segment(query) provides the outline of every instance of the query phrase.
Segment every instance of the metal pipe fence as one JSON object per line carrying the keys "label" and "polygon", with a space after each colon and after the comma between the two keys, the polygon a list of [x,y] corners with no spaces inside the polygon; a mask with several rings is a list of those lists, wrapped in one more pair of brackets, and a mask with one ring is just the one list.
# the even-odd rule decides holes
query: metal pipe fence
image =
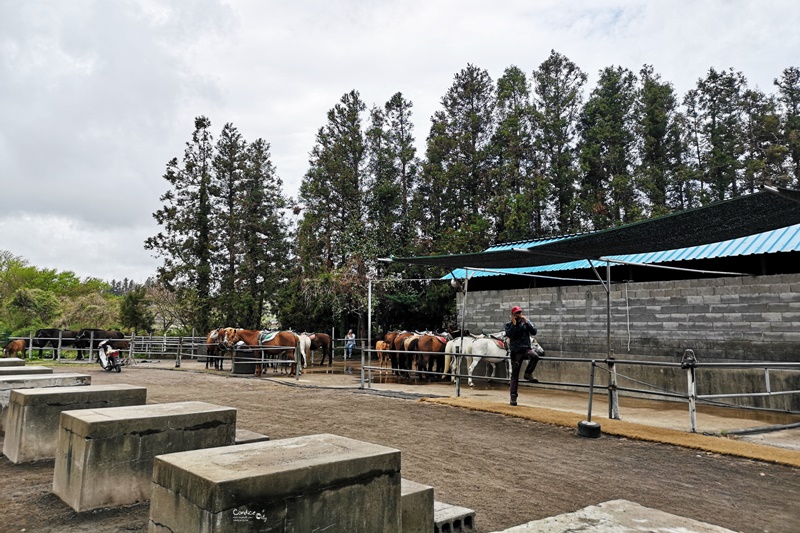
{"label": "metal pipe fence", "polygon": [[[789,395],[800,395],[800,390],[789,390],[773,391],[770,382],[770,370],[800,370],[800,362],[718,363],[699,363],[692,359],[678,363],[621,359],[610,358],[598,359],[567,357],[540,357],[540,361],[589,365],[589,383],[575,383],[563,381],[547,381],[539,380],[538,384],[581,389],[588,389],[588,409],[587,420],[591,422],[593,397],[596,389],[606,389],[609,397],[609,419],[620,419],[617,392],[626,392],[647,398],[654,397],[686,402],[689,409],[690,429],[693,433],[697,431],[696,416],[698,402],[725,407],[740,408],[744,406],[716,403],[711,400],[727,398],[762,397]],[[724,369],[764,369],[764,383],[765,391],[755,392],[734,392],[718,394],[699,394],[697,369],[708,369],[713,370]],[[669,368],[686,371],[686,392],[661,389],[655,385],[639,382],[649,388],[620,386],[617,381],[621,378],[627,380],[638,381],[623,375],[617,374],[616,366],[632,366]],[[456,395],[460,397],[460,379],[469,378],[475,380],[491,380],[504,383],[510,381],[510,377],[492,377],[462,374],[460,359],[470,355],[453,354],[456,370],[446,375],[455,379]],[[362,357],[362,368],[367,372],[362,374],[361,389],[370,388],[373,380],[373,371],[385,371],[386,367],[372,365],[372,354],[379,351],[375,349],[364,349]],[[430,352],[408,352],[400,350],[379,350],[385,354],[430,354]],[[441,373],[411,369],[401,371],[410,374],[425,375],[434,374],[441,376]],[[596,369],[607,373],[608,377],[605,384],[597,384]],[[493,357],[493,359],[511,359],[507,357]],[[522,379],[519,386],[528,386]],[[388,371],[395,372],[394,367]]]}

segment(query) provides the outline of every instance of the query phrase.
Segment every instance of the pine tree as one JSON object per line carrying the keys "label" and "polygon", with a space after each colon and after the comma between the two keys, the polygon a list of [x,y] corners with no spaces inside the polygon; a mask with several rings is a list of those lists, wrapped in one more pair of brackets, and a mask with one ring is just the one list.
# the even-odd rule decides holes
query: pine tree
{"label": "pine tree", "polygon": [[211,195],[210,190],[212,175],[213,139],[209,130],[212,123],[205,116],[195,118],[195,129],[190,142],[186,143],[182,167],[176,157],[169,161],[164,178],[172,188],[159,198],[165,205],[153,214],[157,223],[163,227],[163,231],[145,241],[145,248],[151,250],[158,256],[163,257],[164,263],[158,269],[159,280],[172,290],[178,290],[188,302],[192,302],[193,316],[193,326],[200,331],[209,331],[211,321],[212,264],[211,258],[215,250],[216,243],[212,236]]}
{"label": "pine tree", "polygon": [[244,237],[241,226],[241,208],[240,201],[243,177],[246,163],[246,144],[237,128],[226,122],[217,141],[213,163],[213,176],[211,189],[213,200],[212,218],[215,230],[214,235],[220,249],[212,258],[215,276],[219,281],[219,293],[217,297],[216,307],[220,312],[218,323],[232,325],[240,325],[238,318],[244,310],[238,305],[242,293],[237,281],[237,269],[243,258],[242,244]]}
{"label": "pine tree", "polygon": [[740,174],[743,149],[742,95],[746,85],[746,80],[742,74],[731,69],[719,72],[711,68],[705,78],[698,80],[696,92],[694,94],[698,124],[700,165],[704,172],[707,189],[702,191],[704,195],[703,202],[715,201],[737,196],[741,193],[742,181]]}
{"label": "pine tree", "polygon": [[553,207],[555,219],[553,225],[556,233],[566,234],[579,229],[579,219],[575,216],[576,198],[577,159],[575,154],[577,121],[582,105],[582,92],[588,76],[567,58],[553,50],[550,55],[533,73],[533,86],[535,117],[536,122],[534,127],[536,151],[543,156],[542,167],[543,174],[550,183],[550,201]]}
{"label": "pine tree", "polygon": [[787,147],[782,143],[780,121],[775,98],[767,95],[758,90],[745,90],[742,96],[743,133],[742,182],[743,192],[754,193],[765,185],[784,186],[788,184],[789,178],[783,171],[782,164],[787,155]]}
{"label": "pine tree", "polygon": [[800,187],[800,70],[796,67],[790,67],[784,70],[780,79],[776,79],[774,83],[778,88],[778,98],[781,108],[782,140],[788,152],[787,172],[791,178],[791,183],[796,187]]}
{"label": "pine tree", "polygon": [[262,327],[262,319],[267,309],[276,309],[278,290],[287,277],[287,263],[291,260],[288,239],[288,223],[284,220],[283,211],[289,204],[283,194],[281,179],[276,175],[275,168],[271,161],[270,145],[262,139],[258,139],[247,147],[245,170],[242,177],[237,203],[240,220],[242,256],[236,272],[239,300],[238,304],[240,324],[252,328]]}
{"label": "pine tree", "polygon": [[633,120],[633,107],[635,100],[635,77],[632,72],[621,67],[607,67],[601,71],[598,82],[583,110],[579,126],[581,134],[580,157],[582,172],[580,194],[584,212],[591,229],[602,229],[636,220],[640,217],[641,209],[636,200],[632,171],[633,167],[632,152],[634,145]]}
{"label": "pine tree", "polygon": [[328,124],[318,131],[316,143],[311,153],[310,167],[300,187],[300,200],[304,207],[303,219],[300,224],[299,237],[305,269],[313,273],[320,264],[327,270],[342,266],[350,255],[357,252],[364,239],[362,215],[365,156],[365,142],[362,126],[361,114],[366,108],[357,91],[353,90],[343,96],[338,104],[328,112]]}
{"label": "pine tree", "polygon": [[685,123],[684,118],[678,110],[678,101],[672,84],[662,81],[651,65],[645,65],[640,71],[640,84],[637,97],[636,112],[636,126],[639,160],[635,180],[638,188],[647,200],[651,216],[660,216],[680,208],[683,186],[680,177],[687,170],[682,166],[686,156],[686,148],[682,138],[681,124]]}
{"label": "pine tree", "polygon": [[422,184],[415,201],[422,211],[421,218],[429,224],[423,228],[423,237],[431,240],[438,252],[482,250],[491,242],[490,223],[488,213],[489,199],[495,190],[496,173],[492,172],[491,139],[494,132],[494,109],[495,103],[493,83],[487,72],[469,64],[456,75],[453,84],[442,99],[442,110],[435,113],[427,143],[427,164],[423,167]]}
{"label": "pine tree", "polygon": [[522,70],[512,65],[497,82],[497,127],[492,142],[492,149],[496,176],[493,181],[497,186],[493,194],[490,212],[494,223],[495,241],[506,242],[546,235],[548,183],[543,179],[533,144],[533,108],[531,104],[530,84]]}
{"label": "pine tree", "polygon": [[394,255],[402,256],[411,254],[415,235],[414,226],[411,216],[411,196],[416,186],[419,164],[415,153],[412,117],[412,103],[408,101],[398,91],[382,108],[374,108],[371,112],[370,126],[367,133],[369,182],[367,202],[367,221],[372,240],[375,244],[375,255],[385,256]]}

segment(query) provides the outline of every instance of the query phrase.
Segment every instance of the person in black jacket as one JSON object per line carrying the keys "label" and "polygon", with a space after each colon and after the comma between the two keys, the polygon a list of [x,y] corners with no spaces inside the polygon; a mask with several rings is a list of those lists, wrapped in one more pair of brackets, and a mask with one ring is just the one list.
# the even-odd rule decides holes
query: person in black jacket
{"label": "person in black jacket", "polygon": [[517,405],[519,375],[523,361],[528,360],[528,364],[523,379],[535,383],[539,381],[532,375],[539,360],[538,356],[531,346],[531,337],[536,335],[537,329],[527,318],[522,315],[522,309],[519,305],[511,308],[511,320],[505,324],[505,334],[509,341],[509,348],[512,366],[510,381],[510,405]]}

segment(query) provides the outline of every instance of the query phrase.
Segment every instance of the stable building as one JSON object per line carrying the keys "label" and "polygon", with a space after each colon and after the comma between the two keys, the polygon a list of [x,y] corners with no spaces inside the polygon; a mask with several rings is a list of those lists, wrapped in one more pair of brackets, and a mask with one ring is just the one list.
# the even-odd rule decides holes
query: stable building
{"label": "stable building", "polygon": [[[675,391],[678,382],[685,382],[679,365],[689,357],[700,364],[789,363],[786,368],[709,368],[701,387],[706,394],[746,393],[750,396],[724,398],[723,402],[773,409],[800,411],[800,394],[783,393],[800,389],[800,191],[768,188],[758,193],[616,228],[585,234],[502,244],[479,253],[390,259],[399,262],[450,267],[453,283],[463,288],[458,297],[459,320],[470,332],[500,332],[513,305],[521,305],[538,329],[537,341],[546,349],[546,357],[626,360],[641,361],[641,365],[616,365],[616,371],[631,382],[630,389]],[[544,362],[536,369],[540,380],[564,383],[587,382],[587,365]],[[650,367],[647,362],[669,363],[679,368]],[[686,393],[685,383],[678,386]]]}

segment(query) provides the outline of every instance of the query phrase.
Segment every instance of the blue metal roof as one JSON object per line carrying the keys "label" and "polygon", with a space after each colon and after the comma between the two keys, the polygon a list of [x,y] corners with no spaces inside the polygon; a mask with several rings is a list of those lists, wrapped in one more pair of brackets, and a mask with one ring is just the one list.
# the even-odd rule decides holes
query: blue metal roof
{"label": "blue metal roof", "polygon": [[[608,259],[633,263],[654,264],[681,261],[785,252],[800,251],[800,224],[799,224],[757,234],[721,242],[672,250],[627,255],[607,256]],[[564,263],[532,267],[501,269],[492,272],[469,270],[473,277],[492,276],[517,273],[522,274],[551,273],[555,272],[591,268],[589,260],[578,260]],[[485,251],[509,250],[513,248],[532,248],[543,244],[568,238],[568,236],[502,244],[491,247]],[[465,276],[465,269],[455,269],[450,275],[460,278]]]}

